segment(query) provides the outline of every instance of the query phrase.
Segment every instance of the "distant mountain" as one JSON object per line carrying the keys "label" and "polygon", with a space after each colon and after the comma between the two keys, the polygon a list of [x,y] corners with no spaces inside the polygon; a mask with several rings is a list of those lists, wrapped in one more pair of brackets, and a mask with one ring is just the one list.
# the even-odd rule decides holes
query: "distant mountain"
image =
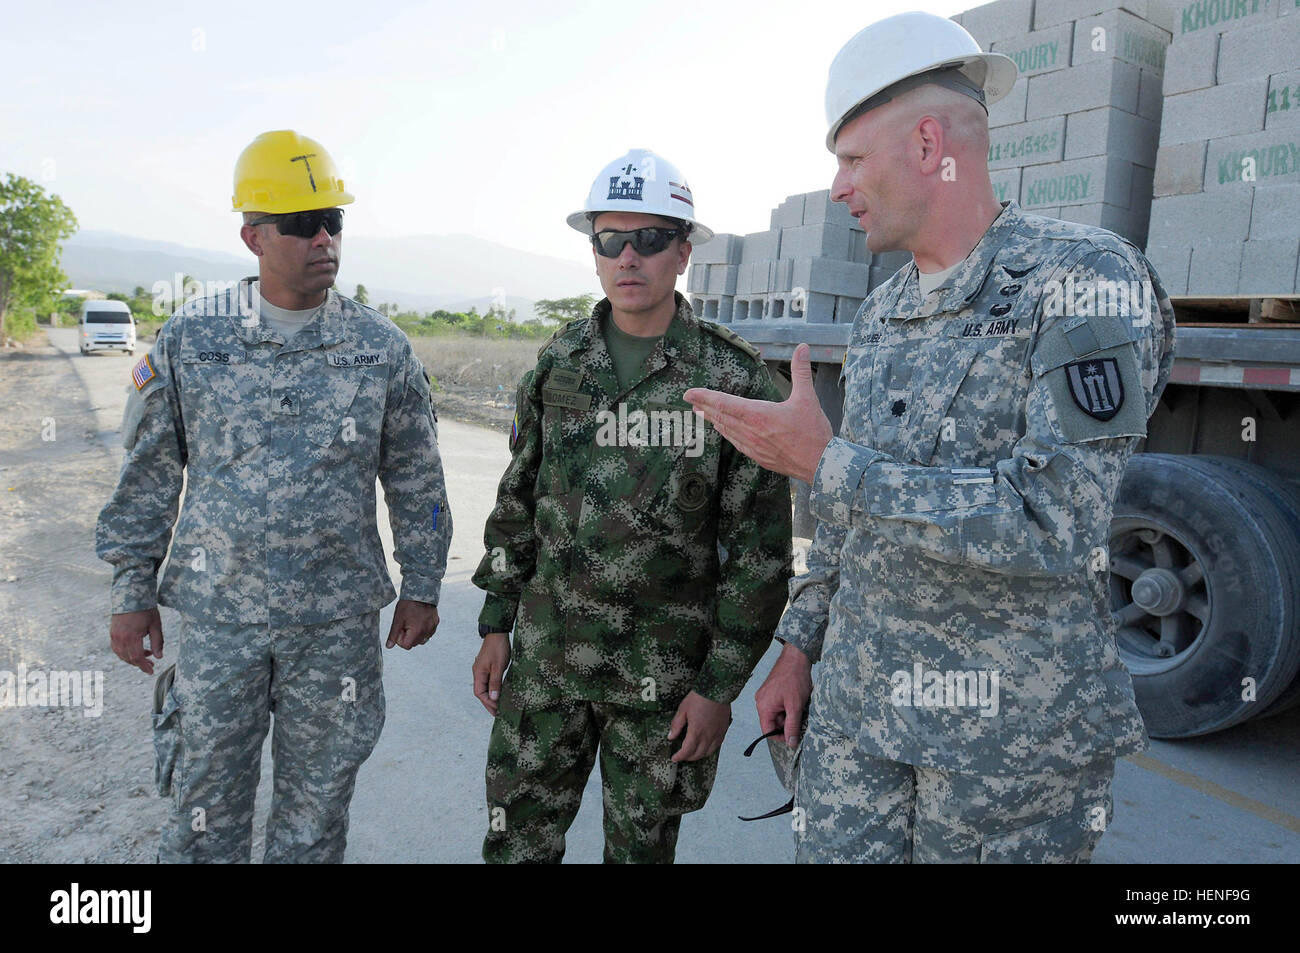
{"label": "distant mountain", "polygon": [[[358,282],[366,286],[372,306],[386,301],[408,309],[466,311],[473,305],[481,314],[498,300],[521,321],[534,316],[532,304],[536,299],[572,297],[584,293],[601,294],[593,270],[567,260],[530,253],[466,235],[429,235],[401,238],[349,237],[345,244],[340,289],[352,295]],[[82,230],[63,244],[62,266],[74,287],[129,293],[138,285],[150,290],[156,281],[172,283],[177,272],[205,281],[232,281],[257,272],[254,259],[106,231]]]}
{"label": "distant mountain", "polygon": [[138,285],[150,290],[156,281],[174,282],[174,274],[189,275],[205,281],[237,280],[256,270],[255,265],[230,255],[101,231],[80,231],[63,244],[61,266],[70,278],[72,287],[129,293]]}

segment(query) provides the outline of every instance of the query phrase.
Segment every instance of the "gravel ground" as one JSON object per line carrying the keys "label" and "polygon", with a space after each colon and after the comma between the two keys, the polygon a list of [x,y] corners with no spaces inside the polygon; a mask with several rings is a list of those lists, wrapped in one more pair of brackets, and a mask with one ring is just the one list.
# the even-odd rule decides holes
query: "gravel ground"
{"label": "gravel ground", "polygon": [[109,568],[94,557],[93,522],[116,481],[116,455],[97,437],[92,406],[85,389],[71,387],[67,359],[39,339],[20,351],[0,352],[0,561],[0,671],[17,673],[21,661],[29,670],[99,672],[103,678],[103,711],[94,718],[86,708],[23,706],[0,710],[0,862],[139,862],[153,859],[161,815],[153,790],[152,765],[138,756],[147,732],[150,681],[120,663],[107,647]]}

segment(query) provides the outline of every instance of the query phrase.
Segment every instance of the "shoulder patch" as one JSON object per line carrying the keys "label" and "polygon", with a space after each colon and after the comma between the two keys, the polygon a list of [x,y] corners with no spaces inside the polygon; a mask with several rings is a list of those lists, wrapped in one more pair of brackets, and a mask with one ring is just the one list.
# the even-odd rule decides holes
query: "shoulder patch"
{"label": "shoulder patch", "polygon": [[718,337],[745,353],[755,360],[761,360],[760,351],[729,327],[706,320],[698,320],[701,326]]}
{"label": "shoulder patch", "polygon": [[148,355],[146,354],[137,362],[132,371],[132,380],[137,391],[143,390],[146,385],[156,378],[156,373]]}
{"label": "shoulder patch", "polygon": [[587,320],[586,316],[570,320],[557,329],[544,343],[538,350],[537,355],[539,359],[549,346],[576,323]]}

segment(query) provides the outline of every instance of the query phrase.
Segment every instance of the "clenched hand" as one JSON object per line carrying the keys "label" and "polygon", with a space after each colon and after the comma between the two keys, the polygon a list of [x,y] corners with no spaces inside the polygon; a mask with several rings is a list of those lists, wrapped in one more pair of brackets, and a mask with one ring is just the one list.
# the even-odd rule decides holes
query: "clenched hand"
{"label": "clenched hand", "polygon": [[392,623],[387,639],[386,648],[391,648],[397,645],[406,650],[427,643],[436,630],[440,620],[436,605],[412,600],[400,600],[396,605]]}

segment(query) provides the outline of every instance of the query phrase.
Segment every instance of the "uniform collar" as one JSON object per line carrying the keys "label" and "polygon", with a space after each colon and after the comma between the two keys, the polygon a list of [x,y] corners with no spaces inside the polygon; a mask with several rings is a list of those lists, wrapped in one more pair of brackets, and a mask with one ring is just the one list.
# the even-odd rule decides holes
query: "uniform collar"
{"label": "uniform collar", "polygon": [[[347,327],[344,299],[331,287],[324,303],[313,318],[294,338],[291,350],[306,350],[318,347],[327,347],[342,341],[346,335]],[[253,289],[253,283],[259,280],[256,275],[241,280],[231,294],[234,306],[227,310],[237,338],[246,345],[254,345],[279,339],[278,335],[257,316],[253,303],[256,293]]]}
{"label": "uniform collar", "polygon": [[940,287],[924,298],[920,295],[915,259],[907,265],[895,316],[905,319],[910,319],[963,310],[978,296],[997,255],[1022,222],[1022,213],[1015,202],[1004,202],[1000,213],[991,224],[975,247]]}
{"label": "uniform collar", "polygon": [[610,394],[620,395],[636,388],[644,381],[667,367],[678,365],[693,365],[699,363],[702,345],[699,322],[695,317],[688,301],[679,292],[675,292],[676,312],[660,342],[648,357],[643,367],[625,390],[619,387],[611,358],[602,333],[602,321],[611,320],[612,307],[607,297],[594,306],[592,313],[582,326],[573,353],[591,352],[585,363],[599,375],[603,388]]}
{"label": "uniform collar", "polygon": [[[662,338],[662,354],[670,361],[694,363],[699,360],[700,351],[699,324],[688,301],[679,292],[675,292],[676,312]],[[602,321],[611,320],[612,307],[608,298],[604,298],[594,306],[592,313],[583,325],[575,351],[595,348],[597,340],[603,349]],[[651,364],[656,359],[652,355]]]}

